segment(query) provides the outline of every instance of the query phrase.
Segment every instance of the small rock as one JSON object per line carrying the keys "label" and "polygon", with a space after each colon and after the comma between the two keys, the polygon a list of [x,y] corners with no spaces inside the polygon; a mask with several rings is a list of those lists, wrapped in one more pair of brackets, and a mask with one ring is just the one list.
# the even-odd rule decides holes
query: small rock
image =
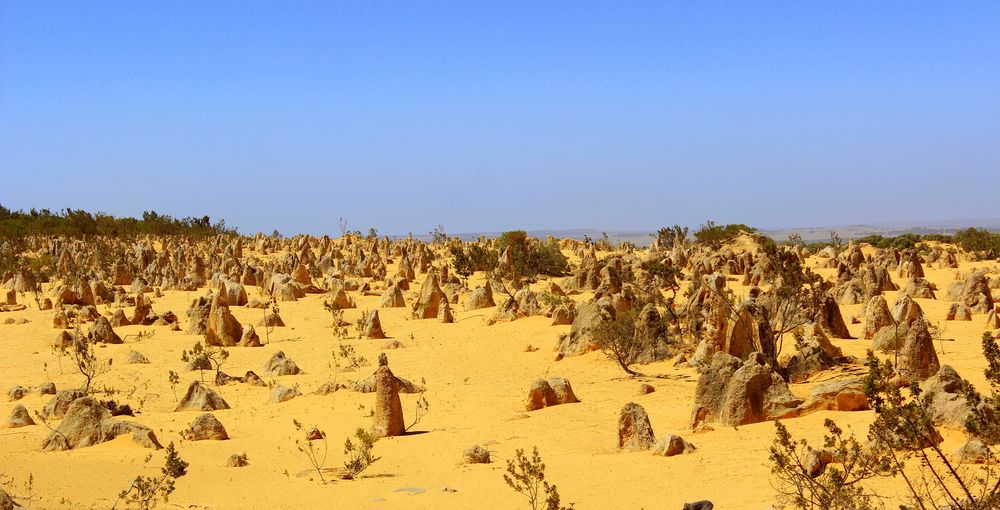
{"label": "small rock", "polygon": [[693,452],[695,449],[694,445],[685,441],[682,437],[675,435],[667,435],[654,445],[652,454],[668,457],[680,454]]}
{"label": "small rock", "polygon": [[197,417],[192,423],[185,435],[185,439],[192,441],[207,440],[225,440],[229,439],[228,434],[221,422],[212,413],[206,413]]}
{"label": "small rock", "polygon": [[248,465],[248,459],[246,453],[241,454],[232,454],[227,460],[224,467],[244,467]]}
{"label": "small rock", "polygon": [[126,364],[149,364],[150,362],[148,358],[144,355],[136,351],[129,351],[128,356],[127,354]]}
{"label": "small rock", "polygon": [[281,385],[278,385],[273,389],[268,402],[274,404],[285,402],[301,395],[298,389],[286,387]]}
{"label": "small rock", "polygon": [[18,404],[13,409],[3,428],[18,428],[26,426],[35,425],[35,422],[34,422],[25,406]]}

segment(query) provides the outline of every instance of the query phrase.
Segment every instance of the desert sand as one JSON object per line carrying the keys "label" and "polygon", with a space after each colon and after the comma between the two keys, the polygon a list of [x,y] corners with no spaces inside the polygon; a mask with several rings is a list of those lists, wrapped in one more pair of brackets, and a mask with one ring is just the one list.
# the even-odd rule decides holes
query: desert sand
{"label": "desert sand", "polygon": [[[369,508],[392,509],[488,508],[526,508],[526,501],[504,484],[505,462],[519,449],[537,447],[546,465],[546,478],[557,485],[564,502],[582,509],[641,508],[679,509],[687,502],[709,499],[720,509],[770,509],[775,500],[767,452],[776,428],[769,422],[695,432],[690,427],[693,398],[700,372],[694,367],[666,360],[635,367],[644,375],[631,378],[599,351],[556,359],[556,343],[572,326],[552,326],[550,317],[534,316],[488,325],[495,308],[466,311],[461,303],[452,305],[455,323],[413,318],[410,305],[416,298],[425,275],[418,273],[406,295],[407,308],[378,308],[384,281],[372,281],[372,293],[349,292],[357,307],[344,311],[352,336],[348,341],[369,363],[354,371],[333,370],[333,353],[337,347],[322,293],[278,304],[285,326],[266,332],[258,325],[263,347],[231,347],[223,371],[238,376],[251,369],[269,382],[299,389],[303,395],[283,403],[267,403],[271,389],[236,383],[215,387],[207,370],[205,381],[233,407],[213,412],[231,436],[225,441],[184,441],[181,434],[200,411],[173,412],[176,402],[167,372],[179,371],[178,396],[200,372],[184,371],[180,353],[204,338],[182,331],[190,302],[207,291],[163,290],[161,298],[146,294],[155,312],[174,311],[183,327],[130,325],[114,328],[124,344],[98,346],[99,356],[115,360],[110,372],[94,381],[97,388],[112,387],[121,392],[113,397],[139,409],[133,420],[152,428],[162,444],[173,442],[190,467],[163,508],[246,509]],[[43,453],[40,446],[51,431],[42,423],[15,429],[0,429],[0,471],[15,490],[31,475],[34,481],[32,508],[108,508],[136,475],[158,473],[164,453],[137,446],[127,435],[92,447]],[[426,398],[430,409],[405,435],[380,439],[374,447],[379,460],[355,480],[339,480],[335,474],[344,461],[342,442],[360,427],[370,427],[375,394],[342,390],[326,395],[313,394],[323,383],[365,379],[376,370],[379,353],[385,353],[394,374],[425,386],[425,393],[400,395],[407,425],[414,420],[417,398]],[[29,309],[0,314],[0,319],[28,319],[26,324],[0,324],[0,389],[52,382],[61,390],[80,386],[82,377],[52,350],[54,310],[38,310],[29,294],[17,296]],[[985,391],[980,337],[985,329],[984,315],[974,315],[972,321],[944,321],[950,303],[943,294],[959,273],[996,264],[961,259],[957,270],[924,263],[926,278],[939,289],[937,299],[916,299],[932,322],[942,324],[944,341],[936,344],[938,358]],[[644,406],[657,438],[676,433],[697,447],[693,453],[664,458],[645,452],[623,453],[616,449],[618,411],[629,401]],[[818,441],[826,417],[863,436],[874,415],[872,411],[842,412],[824,411],[782,421],[794,435]],[[525,399],[533,380],[558,376],[569,380],[581,402],[525,412]],[[328,437],[327,484],[321,483],[294,442],[301,437],[292,420],[322,429]],[[386,340],[357,339],[352,325],[365,310],[378,310],[388,340],[400,341],[402,348],[382,350]],[[263,372],[264,363],[279,349],[298,364],[303,374],[272,377]],[[871,340],[859,339],[862,324],[846,321],[853,339],[831,339],[846,354],[863,360]],[[814,383],[864,371],[860,362],[849,369],[837,367],[789,388],[804,399]],[[18,402],[0,398],[0,419],[21,403],[34,415],[52,396],[31,392]],[[463,450],[479,444],[491,451],[492,464],[464,464]],[[259,323],[265,310],[232,305],[232,314],[245,326]],[[896,480],[876,480],[878,492],[901,499],[905,494]],[[944,450],[950,451],[964,442],[961,432],[945,430]],[[864,304],[840,305],[843,318],[864,316]],[[228,456],[245,452],[250,465],[240,468],[225,467]],[[144,353],[150,364],[125,364],[128,351]],[[728,276],[737,297],[748,293],[739,276]],[[103,303],[97,311],[110,318],[115,307]],[[259,287],[246,285],[249,298],[261,298]],[[835,268],[817,268],[825,278],[835,278]],[[578,303],[592,298],[592,291],[571,296]],[[483,273],[475,274],[468,287],[484,284]],[[652,385],[656,392],[639,395],[641,383]],[[891,307],[899,291],[883,293]],[[816,269],[822,260],[812,255],[806,262]],[[565,250],[571,262],[578,263],[577,252]],[[135,335],[145,331],[156,334],[138,341]],[[552,278],[532,284],[541,290]]]}

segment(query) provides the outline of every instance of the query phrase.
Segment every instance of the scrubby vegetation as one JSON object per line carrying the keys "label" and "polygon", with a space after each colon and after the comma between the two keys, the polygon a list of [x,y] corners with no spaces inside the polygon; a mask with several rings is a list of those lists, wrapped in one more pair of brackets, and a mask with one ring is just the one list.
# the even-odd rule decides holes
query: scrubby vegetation
{"label": "scrubby vegetation", "polygon": [[863,509],[884,507],[884,497],[863,488],[863,481],[882,476],[897,476],[903,479],[909,492],[910,504],[899,508],[925,509],[942,508],[977,510],[1000,507],[1000,473],[993,448],[1000,440],[1000,431],[996,417],[1000,415],[1000,347],[990,333],[983,333],[982,350],[987,363],[985,375],[992,388],[992,395],[983,396],[966,380],[960,382],[960,392],[968,402],[968,416],[965,423],[966,436],[979,442],[983,449],[981,463],[970,467],[944,452],[939,444],[940,436],[934,425],[933,395],[923,393],[919,385],[903,386],[892,361],[879,359],[869,350],[867,360],[868,372],[864,380],[864,393],[877,415],[868,432],[866,445],[852,435],[847,438],[831,419],[826,421],[828,432],[821,447],[814,448],[804,440],[794,440],[783,425],[776,421],[777,435],[770,449],[772,467],[781,501],[801,509]]}
{"label": "scrubby vegetation", "polygon": [[378,439],[375,435],[361,428],[357,428],[355,435],[355,441],[352,441],[350,437],[345,440],[344,453],[346,457],[343,473],[341,477],[345,479],[354,479],[372,464],[380,459],[373,454],[373,448]]}
{"label": "scrubby vegetation", "polygon": [[544,242],[527,236],[526,232],[522,230],[503,232],[494,242],[496,251],[502,258],[506,252],[512,265],[521,276],[532,277],[537,275],[558,276],[565,274],[569,269],[568,260],[562,253],[556,240],[551,238]]}
{"label": "scrubby vegetation", "polygon": [[540,457],[537,447],[534,447],[530,460],[525,454],[523,449],[516,450],[514,459],[507,461],[506,473],[503,477],[508,486],[528,499],[529,507],[533,510],[565,510],[574,508],[572,504],[568,507],[561,506],[560,496],[556,486],[545,480],[545,466]]}
{"label": "scrubby vegetation", "polygon": [[0,204],[0,238],[34,235],[54,235],[76,237],[87,235],[104,235],[124,237],[132,237],[145,234],[197,236],[232,235],[237,234],[237,229],[226,226],[225,219],[212,224],[210,216],[179,218],[160,214],[154,211],[145,211],[141,219],[129,217],[118,217],[100,212],[94,213],[78,209],[68,208],[54,212],[48,209],[32,209],[26,212],[22,210],[13,211]]}
{"label": "scrubby vegetation", "polygon": [[[172,442],[167,446],[164,466],[161,470],[161,476],[148,477],[140,475],[133,480],[129,487],[120,492],[117,500],[111,509],[117,508],[119,503],[123,503],[129,508],[134,508],[142,510],[148,510],[156,507],[160,498],[167,504],[170,495],[174,492],[176,479],[186,475],[189,464],[181,459]],[[146,463],[151,459],[147,456]]]}
{"label": "scrubby vegetation", "polygon": [[699,243],[707,245],[711,247],[717,247],[743,233],[756,233],[757,229],[744,224],[732,224],[718,225],[712,220],[708,220],[693,233],[694,238]]}

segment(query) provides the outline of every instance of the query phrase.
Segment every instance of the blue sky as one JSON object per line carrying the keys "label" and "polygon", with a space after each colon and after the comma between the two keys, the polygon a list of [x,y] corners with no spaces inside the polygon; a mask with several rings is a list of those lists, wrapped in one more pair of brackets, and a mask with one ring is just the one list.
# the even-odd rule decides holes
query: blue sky
{"label": "blue sky", "polygon": [[765,228],[1000,216],[1000,2],[544,2],[184,2],[105,2],[0,0],[0,203],[12,208],[82,208],[132,216],[150,208],[166,214],[222,217],[245,232],[337,232],[337,217],[347,217],[352,228],[376,227],[383,233],[425,232],[439,223],[452,232],[548,228],[646,229],[672,223],[743,222]]}

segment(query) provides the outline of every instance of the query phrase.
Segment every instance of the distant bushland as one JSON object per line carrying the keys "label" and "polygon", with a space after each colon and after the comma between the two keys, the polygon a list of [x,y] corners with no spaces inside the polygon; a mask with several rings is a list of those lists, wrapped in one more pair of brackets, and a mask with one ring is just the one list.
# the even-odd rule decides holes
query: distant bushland
{"label": "distant bushland", "polygon": [[213,224],[208,216],[180,218],[160,214],[154,211],[144,211],[142,218],[124,217],[116,217],[102,212],[92,213],[82,210],[68,208],[54,212],[48,209],[12,210],[0,205],[0,238],[7,238],[31,235],[51,235],[77,237],[87,235],[103,235],[125,237],[130,237],[149,234],[195,236],[236,235],[238,229],[227,227],[223,219]]}

